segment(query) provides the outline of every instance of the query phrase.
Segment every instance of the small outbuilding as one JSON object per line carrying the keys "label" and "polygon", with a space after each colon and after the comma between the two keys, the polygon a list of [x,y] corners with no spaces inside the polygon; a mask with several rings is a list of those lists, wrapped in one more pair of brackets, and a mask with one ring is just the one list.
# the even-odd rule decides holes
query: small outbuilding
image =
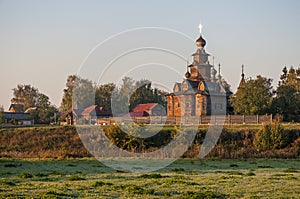
{"label": "small outbuilding", "polygon": [[166,113],[165,108],[161,105],[157,103],[148,103],[144,104],[139,104],[134,108],[132,112],[130,112],[130,116],[136,117],[149,116],[162,116],[166,115]]}

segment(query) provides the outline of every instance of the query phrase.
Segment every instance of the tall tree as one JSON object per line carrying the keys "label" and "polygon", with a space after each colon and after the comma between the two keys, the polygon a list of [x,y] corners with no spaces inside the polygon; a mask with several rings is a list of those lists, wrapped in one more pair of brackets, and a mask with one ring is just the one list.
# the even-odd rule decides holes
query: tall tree
{"label": "tall tree", "polygon": [[132,94],[134,90],[134,81],[132,78],[128,77],[124,77],[122,80],[122,84],[119,89],[115,89],[112,95],[112,111],[114,115],[123,115],[127,113],[128,113],[130,103],[129,101]]}
{"label": "tall tree", "polygon": [[66,87],[63,92],[64,92],[60,108],[60,110],[64,113],[63,116],[65,116],[72,108],[81,110],[89,106],[94,105],[95,101],[95,89],[92,81],[85,79],[79,77],[75,75],[71,75],[67,77]]}
{"label": "tall tree", "polygon": [[165,107],[166,107],[166,100],[165,98],[166,92],[163,91],[156,88],[152,88],[152,84],[151,81],[147,80],[143,80],[135,81],[131,78],[129,77],[125,77],[122,81],[122,85],[118,88],[115,89],[112,95],[112,104],[113,114],[120,115],[122,115],[128,113],[128,111],[132,111],[137,104],[146,103],[158,103]]}
{"label": "tall tree", "polygon": [[0,124],[3,124],[4,122],[4,110],[3,106],[0,106]]}
{"label": "tall tree", "polygon": [[37,100],[39,92],[38,89],[30,85],[25,85],[19,84],[16,86],[18,87],[13,89],[13,97],[11,100],[12,103],[21,104],[23,104],[25,110],[29,108],[35,107]]}
{"label": "tall tree", "polygon": [[251,79],[247,81],[240,87],[238,89],[235,95],[233,95],[230,99],[230,101],[234,109],[234,113],[237,114],[253,115],[258,114],[264,114],[269,113],[270,108],[273,94],[272,88],[271,84],[272,80],[258,75],[256,79]]}
{"label": "tall tree", "polygon": [[53,104],[52,106],[48,96],[44,95],[46,94],[39,93],[38,96],[35,109],[29,110],[29,112],[31,116],[32,119],[34,119],[35,123],[44,124],[48,124],[52,122],[54,122],[54,115],[57,114],[58,114],[58,110]]}
{"label": "tall tree", "polygon": [[158,103],[165,107],[166,107],[166,102],[165,95],[166,93],[162,91],[157,88],[152,88],[152,84],[151,81],[147,80],[138,80],[140,81],[136,81],[134,91],[130,99],[130,111],[132,111],[138,104],[151,103]]}
{"label": "tall tree", "polygon": [[103,107],[107,110],[111,111],[111,102],[112,94],[116,86],[114,83],[106,83],[108,84],[101,85],[96,88],[95,95],[95,104]]}
{"label": "tall tree", "polygon": [[283,115],[283,120],[286,121],[300,121],[300,68],[295,69],[291,67],[288,72],[286,67],[284,67],[282,71],[283,73],[280,78],[279,85],[276,91],[276,96],[273,101],[272,106],[272,110],[273,114],[279,114]]}
{"label": "tall tree", "polygon": [[39,92],[38,89],[30,85],[22,85],[20,84],[16,86],[18,87],[13,89],[13,93],[14,97],[11,99],[12,103],[23,104],[25,109],[30,115],[31,119],[34,119],[35,123],[39,123],[48,124],[52,121],[53,117],[54,114],[58,112],[56,107],[52,105],[49,99],[49,97],[44,94]]}
{"label": "tall tree", "polygon": [[134,91],[131,96],[130,99],[130,105],[129,110],[132,111],[134,107],[138,104],[142,104],[147,103],[154,102],[153,90],[151,86],[151,82],[148,80],[141,80],[135,82]]}

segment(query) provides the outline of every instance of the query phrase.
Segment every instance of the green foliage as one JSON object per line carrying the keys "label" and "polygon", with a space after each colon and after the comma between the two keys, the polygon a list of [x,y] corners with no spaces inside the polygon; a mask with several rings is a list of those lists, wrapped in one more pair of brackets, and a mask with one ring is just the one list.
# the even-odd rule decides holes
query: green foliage
{"label": "green foliage", "polygon": [[70,176],[68,179],[68,180],[73,181],[79,181],[84,180],[86,179],[79,176],[75,175],[74,176]]}
{"label": "green foliage", "polygon": [[229,197],[225,194],[218,193],[210,191],[186,191],[182,196],[181,198],[188,199],[224,199]]}
{"label": "green foliage", "polygon": [[269,150],[280,149],[286,146],[287,144],[287,136],[282,127],[279,123],[274,123],[272,124],[270,123],[262,125],[254,140],[254,143],[255,147],[259,149],[264,151]]}
{"label": "green foliage", "polygon": [[117,86],[113,83],[106,83],[108,84],[101,85],[97,87],[96,86],[95,97],[95,104],[101,106],[105,109],[111,111],[111,100],[113,92],[116,87]]}
{"label": "green foliage", "polygon": [[288,168],[286,169],[282,172],[291,173],[295,173],[299,172],[299,169],[293,168]]}
{"label": "green foliage", "polygon": [[56,122],[54,120],[54,114],[58,115],[58,110],[53,104],[52,106],[48,96],[45,95],[41,93],[39,93],[38,96],[38,98],[34,109],[31,109],[27,111],[30,113],[31,119],[34,119],[35,123],[40,124],[48,124],[52,122]]}
{"label": "green foliage", "polygon": [[72,198],[75,196],[71,197],[73,196],[62,192],[50,191],[46,191],[48,192],[41,193],[39,196],[39,198],[46,199],[61,198]]}
{"label": "green foliage", "polygon": [[4,119],[4,110],[3,106],[0,106],[0,125],[4,123],[5,122]]}
{"label": "green foliage", "polygon": [[72,108],[81,110],[89,106],[94,105],[95,101],[95,88],[92,81],[85,79],[79,77],[75,75],[71,75],[67,77],[66,88],[62,91],[64,92],[60,108],[60,111],[63,112],[62,117],[60,120],[63,120],[66,115]]}
{"label": "green foliage", "polygon": [[0,185],[15,186],[17,185],[17,184],[11,181],[7,181],[1,180],[0,183]]}
{"label": "green foliage", "polygon": [[177,172],[181,172],[186,171],[182,168],[175,168],[173,169],[172,170],[172,171]]}
{"label": "green foliage", "polygon": [[13,97],[11,100],[12,103],[19,104],[23,104],[25,110],[29,108],[35,107],[37,102],[39,93],[38,89],[30,85],[25,85],[19,84],[16,86],[18,87],[13,89]]}
{"label": "green foliage", "polygon": [[157,173],[154,173],[150,174],[144,174],[140,176],[140,178],[155,179],[164,178],[165,176],[160,175],[162,174]]}
{"label": "green foliage", "polygon": [[271,93],[271,80],[258,76],[257,79],[253,80],[251,79],[243,84],[238,90],[235,96],[235,98],[232,98],[232,104],[234,108],[236,114],[245,114],[247,115],[262,114],[266,113],[269,107],[269,103],[271,99],[272,94]]}
{"label": "green foliage", "polygon": [[283,115],[283,120],[286,121],[300,121],[300,68],[299,68],[295,70],[292,66],[288,71],[286,67],[284,67],[282,73],[283,71],[283,73],[280,78],[279,85],[276,91],[276,96],[272,104],[272,110],[273,114],[278,114]]}
{"label": "green foliage", "polygon": [[[129,173],[118,173],[114,170],[103,166],[99,167],[99,162],[93,158],[60,160],[50,159],[43,160],[29,159],[24,160],[20,159],[16,159],[12,160],[5,158],[0,160],[0,166],[1,170],[0,175],[0,198],[97,198],[101,197],[110,198],[250,198],[254,196],[269,198],[299,198],[299,178],[300,180],[299,160],[295,159],[252,159],[249,161],[245,159],[237,159],[233,160],[225,159],[206,159],[198,160],[194,159],[195,164],[191,164],[191,159],[180,159],[174,162],[170,165],[162,170],[146,174],[150,176],[153,174],[161,174],[164,178],[140,178],[141,174]],[[34,178],[16,178],[19,174],[30,170],[35,172]],[[179,174],[172,172],[172,168],[185,168],[190,171],[197,171],[196,175],[189,172]],[[68,176],[76,176],[80,173],[80,177],[86,179],[83,181],[70,181]],[[13,163],[17,165],[22,164],[22,168],[15,168],[5,167],[3,165]],[[50,174],[55,169],[67,175],[56,175]],[[258,165],[272,165],[273,168],[257,168]],[[233,170],[228,166],[236,163],[240,167]],[[67,167],[71,164],[78,167]],[[250,164],[254,161],[256,165]]]}
{"label": "green foliage", "polygon": [[112,95],[112,99],[113,113],[119,115],[117,114],[122,115],[128,113],[128,109],[131,112],[137,104],[150,103],[158,103],[164,107],[166,107],[166,101],[165,96],[166,92],[163,91],[156,88],[152,88],[151,81],[147,80],[143,80],[135,81],[129,77],[125,77],[122,81],[122,85],[117,90],[116,88]]}
{"label": "green foliage", "polygon": [[128,193],[130,195],[150,195],[154,194],[155,190],[154,192],[154,189],[145,189],[139,186],[135,185],[127,185],[129,186],[125,186],[124,191]]}
{"label": "green foliage", "polygon": [[235,95],[230,98],[230,102],[232,105],[234,109],[234,113],[237,114],[249,115],[264,114],[269,113],[269,111],[273,94],[272,89],[272,85],[271,87],[272,80],[258,75],[256,79],[251,79],[247,81],[240,87],[238,89]]}
{"label": "green foliage", "polygon": [[158,88],[153,89],[151,85],[151,81],[147,80],[142,80],[135,82],[134,91],[131,96],[130,100],[130,104],[129,109],[131,112],[138,104],[151,103],[158,103],[166,107],[166,102],[164,94],[166,94],[162,91],[157,89]]}
{"label": "green foliage", "polygon": [[33,175],[31,173],[25,172],[24,173],[20,173],[18,177],[21,178],[33,178]]}
{"label": "green foliage", "polygon": [[112,186],[113,184],[108,182],[98,181],[96,181],[93,185],[93,187],[99,187],[107,185],[108,186]]}
{"label": "green foliage", "polygon": [[53,121],[53,116],[58,113],[58,112],[57,108],[53,105],[51,105],[51,103],[49,99],[49,97],[44,94],[39,92],[38,89],[30,85],[20,85],[20,84],[16,86],[18,87],[13,89],[13,93],[14,97],[11,100],[12,103],[21,104],[25,105],[24,106],[24,111],[28,112],[30,114],[30,118],[34,120],[36,122],[34,123],[44,124],[48,124]]}
{"label": "green foliage", "polygon": [[[0,128],[0,157],[27,158],[72,158],[91,157],[91,155],[83,145],[77,132],[75,127],[69,126],[50,126],[46,127]],[[207,157],[212,158],[240,158],[263,157],[299,158],[299,135],[300,129],[299,125],[289,126],[284,125],[285,144],[280,150],[270,151],[267,153],[261,150],[259,152],[253,142],[261,126],[248,126],[243,129],[240,127],[228,127],[223,130],[217,144]],[[128,151],[135,152],[147,152],[154,151],[168,144],[173,139],[177,132],[175,126],[170,126],[164,127],[151,125],[146,128],[134,126],[129,126],[123,125],[122,129],[115,125],[101,127],[105,133],[111,144]],[[201,145],[206,134],[207,128],[201,127],[197,133],[194,141],[183,157],[198,157]],[[86,126],[81,128],[87,129],[87,133],[99,128],[99,126]],[[176,172],[180,172],[183,168],[186,172],[191,170],[183,167],[177,166],[172,168]],[[144,135],[151,134],[153,136],[146,138],[141,138],[137,136],[141,134]],[[12,161],[7,167],[18,167],[22,165],[15,165]],[[102,138],[98,136],[91,137],[92,142]],[[227,167],[235,167],[236,164],[241,169],[241,165],[235,163]],[[130,133],[126,133],[121,130],[125,128]],[[190,132],[187,127],[186,132]],[[196,166],[197,161],[193,161]],[[154,135],[153,132],[159,132]]]}

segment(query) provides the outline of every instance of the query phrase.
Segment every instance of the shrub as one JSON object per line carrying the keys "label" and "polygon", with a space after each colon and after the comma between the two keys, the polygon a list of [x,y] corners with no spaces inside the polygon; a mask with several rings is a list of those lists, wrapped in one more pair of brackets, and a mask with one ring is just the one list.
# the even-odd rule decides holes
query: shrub
{"label": "shrub", "polygon": [[287,137],[282,127],[279,123],[267,123],[269,124],[265,124],[261,127],[254,140],[254,145],[257,149],[265,151],[267,150],[271,150],[284,148],[287,144]]}
{"label": "shrub", "polygon": [[156,179],[165,177],[160,174],[152,173],[154,174],[144,174],[139,177],[144,178],[153,179],[151,178]]}
{"label": "shrub", "polygon": [[172,170],[172,171],[177,172],[182,172],[186,171],[182,168],[175,168],[173,169]]}
{"label": "shrub", "polygon": [[228,198],[228,196],[224,194],[212,192],[210,191],[206,191],[202,192],[198,191],[197,192],[193,191],[188,191],[184,193],[183,193],[181,197],[182,198],[187,198],[191,199],[189,198],[196,199],[203,199],[201,198],[206,199],[215,198],[217,199]]}
{"label": "shrub", "polygon": [[18,175],[20,176],[18,177],[23,178],[31,178],[34,176],[32,174],[25,172]]}
{"label": "shrub", "polygon": [[107,185],[109,186],[114,185],[112,183],[100,181],[97,181],[91,186],[95,187],[99,187]]}
{"label": "shrub", "polygon": [[71,181],[75,181],[84,180],[86,179],[78,176],[70,176],[69,179]]}

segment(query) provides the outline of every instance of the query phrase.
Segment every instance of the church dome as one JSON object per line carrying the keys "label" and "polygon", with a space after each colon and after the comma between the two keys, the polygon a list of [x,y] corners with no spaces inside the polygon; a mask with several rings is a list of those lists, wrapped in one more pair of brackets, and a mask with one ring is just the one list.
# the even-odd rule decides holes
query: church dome
{"label": "church dome", "polygon": [[186,79],[187,78],[190,78],[191,74],[187,71],[185,74]]}
{"label": "church dome", "polygon": [[203,47],[206,45],[206,41],[205,40],[202,36],[201,34],[200,37],[196,40],[196,44],[198,48]]}

